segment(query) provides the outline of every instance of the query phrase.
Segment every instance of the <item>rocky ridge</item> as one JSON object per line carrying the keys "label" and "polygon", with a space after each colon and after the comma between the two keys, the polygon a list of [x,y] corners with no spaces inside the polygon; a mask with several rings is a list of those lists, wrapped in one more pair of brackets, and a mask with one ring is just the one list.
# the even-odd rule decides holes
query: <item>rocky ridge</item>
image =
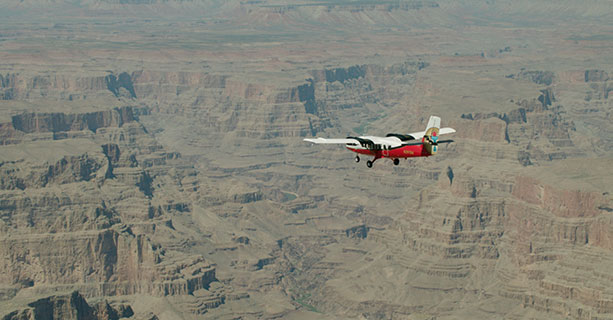
{"label": "rocky ridge", "polygon": [[119,305],[115,308],[109,305],[107,301],[103,301],[93,306],[89,305],[82,295],[75,291],[72,294],[64,296],[53,296],[37,300],[28,304],[28,308],[18,311],[13,312],[3,317],[3,320],[32,319],[48,318],[75,319],[88,319],[115,320],[123,318],[129,318],[134,314],[130,306]]}
{"label": "rocky ridge", "polygon": [[[3,295],[9,298],[16,293],[12,287],[41,295],[68,285],[89,297],[143,294],[158,296],[191,294],[195,291],[209,288],[211,282],[217,281],[214,268],[204,257],[179,251],[152,239],[155,233],[171,233],[176,232],[168,212],[189,210],[185,207],[160,203],[155,200],[153,184],[169,161],[180,161],[180,154],[167,153],[149,137],[129,106],[105,112],[82,114],[26,114],[13,117],[14,131],[20,133],[26,141],[15,142],[28,145],[29,136],[49,132],[48,143],[60,143],[75,136],[69,133],[81,130],[92,130],[89,138],[98,143],[98,148],[75,156],[65,156],[55,162],[37,163],[27,159],[2,163],[2,218],[1,223],[3,256],[7,257],[0,266],[2,270]],[[34,311],[24,311],[23,315],[38,312],[35,305]],[[32,152],[36,152],[36,145],[31,145]]]}
{"label": "rocky ridge", "polygon": [[[11,45],[1,69],[0,138],[0,250],[6,259],[0,262],[0,307],[4,317],[32,317],[37,307],[68,316],[81,309],[100,319],[132,308],[135,318],[410,318],[612,318],[608,253],[611,249],[610,143],[607,56],[593,48],[608,48],[606,24],[599,35],[587,35],[574,12],[605,22],[608,10],[594,0],[595,15],[587,5],[572,3],[563,11],[544,0],[519,7],[490,3],[478,7],[466,2],[342,3],[335,5],[258,2],[211,4],[211,12],[190,21],[191,12],[169,25],[139,18],[163,10],[171,14],[193,11],[207,4],[177,2],[126,4],[98,2],[88,10],[119,14],[106,21],[69,36],[63,24],[37,30],[25,23],[20,33],[3,32],[0,46]],[[409,160],[396,167],[381,159],[371,171],[355,163],[342,148],[321,148],[300,143],[303,137],[419,131],[432,113],[459,131],[435,158]],[[24,40],[31,32],[47,34],[55,38],[40,66],[22,59],[39,59]],[[104,48],[86,49],[71,58],[56,53],[74,46],[72,35],[94,40]],[[237,29],[231,36],[219,33],[237,21],[248,21],[256,30]],[[71,291],[78,290],[90,303],[107,299],[109,304],[91,308]],[[533,31],[545,25],[569,30],[564,37],[544,27],[536,38]],[[318,25],[335,26],[334,32],[321,33]],[[63,72],[37,69],[61,67]],[[120,26],[122,33],[108,32]]]}

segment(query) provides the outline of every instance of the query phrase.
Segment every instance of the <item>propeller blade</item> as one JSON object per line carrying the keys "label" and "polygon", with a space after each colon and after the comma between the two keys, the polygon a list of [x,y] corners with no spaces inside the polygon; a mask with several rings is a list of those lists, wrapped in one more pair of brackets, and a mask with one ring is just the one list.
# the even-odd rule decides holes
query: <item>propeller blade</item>
{"label": "propeller blade", "polygon": [[437,142],[438,144],[445,143],[452,143],[455,141],[453,140],[441,140]]}

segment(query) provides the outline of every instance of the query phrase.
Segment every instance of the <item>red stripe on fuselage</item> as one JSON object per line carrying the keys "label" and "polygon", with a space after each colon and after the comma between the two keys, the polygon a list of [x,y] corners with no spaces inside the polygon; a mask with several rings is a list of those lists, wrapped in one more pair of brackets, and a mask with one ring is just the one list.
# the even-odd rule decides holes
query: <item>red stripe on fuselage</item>
{"label": "red stripe on fuselage", "polygon": [[378,158],[401,158],[418,157],[431,156],[422,145],[410,145],[388,150],[376,150],[376,151],[364,149],[355,149],[347,147],[349,150],[359,154],[375,156],[373,157]]}

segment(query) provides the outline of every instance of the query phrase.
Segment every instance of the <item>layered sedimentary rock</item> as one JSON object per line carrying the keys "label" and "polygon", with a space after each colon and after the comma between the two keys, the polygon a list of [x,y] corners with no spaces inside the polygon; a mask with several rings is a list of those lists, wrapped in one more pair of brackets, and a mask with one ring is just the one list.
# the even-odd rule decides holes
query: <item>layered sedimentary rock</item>
{"label": "layered sedimentary rock", "polygon": [[135,119],[131,107],[124,107],[120,108],[116,108],[110,111],[81,114],[72,114],[56,113],[46,114],[34,113],[12,116],[12,125],[14,129],[27,133],[40,132],[50,132],[71,131],[90,130],[94,132],[99,128],[104,127],[120,127],[126,122],[130,122]]}
{"label": "layered sedimentary rock", "polygon": [[108,94],[116,94],[120,86],[110,79],[116,79],[115,74],[92,76],[77,76],[73,74],[55,74],[51,75],[18,73],[6,73],[0,76],[0,98],[3,100],[8,100],[40,98],[58,98],[72,100],[92,98],[95,96],[104,96]]}
{"label": "layered sedimentary rock", "polygon": [[108,320],[113,320],[130,317],[134,314],[130,306],[120,305],[116,307],[109,306],[108,302],[104,301],[92,306],[84,299],[82,295],[75,291],[72,294],[64,296],[53,296],[37,300],[28,304],[28,308],[23,310],[15,311],[3,317],[3,320],[50,319],[85,319]]}
{"label": "layered sedimentary rock", "polygon": [[[173,249],[173,241],[161,245],[156,234],[171,234],[175,232],[169,212],[190,210],[182,207],[163,205],[154,195],[153,180],[167,173],[160,168],[181,157],[176,153],[166,154],[150,139],[129,106],[94,113],[78,114],[25,114],[13,116],[14,131],[19,132],[24,139],[4,148],[15,148],[22,144],[29,145],[29,152],[36,157],[2,162],[0,205],[2,216],[0,222],[2,255],[6,258],[0,264],[3,299],[14,297],[20,290],[26,290],[36,296],[67,287],[75,288],[88,297],[115,296],[142,294],[154,296],[187,295],[199,290],[206,290],[216,281],[215,268],[203,256],[182,251],[180,246]],[[6,316],[10,318],[35,318],[52,313],[64,318],[92,313],[89,317],[106,319],[111,309],[79,309],[84,302],[56,302],[52,298],[32,304],[30,308]],[[42,163],[37,152],[46,152],[45,142],[61,148],[74,139],[72,133],[91,129],[89,136],[77,136],[77,140],[89,139],[94,143],[89,147],[81,147],[83,152]],[[27,138],[48,132],[55,134],[42,144]]]}
{"label": "layered sedimentary rock", "polygon": [[[175,318],[364,318],[369,319],[490,318],[611,318],[611,211],[610,178],[611,147],[609,6],[601,2],[555,4],[545,1],[495,2],[353,1],[288,3],[281,1],[137,1],[59,2],[42,10],[34,1],[0,5],[2,18],[0,76],[0,249],[0,317],[37,318],[38,314],[106,319],[131,316],[136,319]],[[339,137],[423,131],[430,114],[441,116],[444,125],[458,130],[434,157],[406,160],[396,167],[383,158],[370,170],[340,146],[315,146],[301,142],[305,136]],[[46,18],[56,12],[64,21]]]}
{"label": "layered sedimentary rock", "polygon": [[[0,124],[0,129],[2,133],[2,138],[0,144],[4,145],[9,144],[15,144],[22,141],[20,139],[51,139],[55,140],[62,139],[79,135],[89,137],[87,133],[78,133],[81,131],[89,131],[95,134],[98,129],[103,128],[118,128],[137,119],[137,114],[149,112],[140,108],[136,108],[129,106],[124,106],[102,111],[83,113],[23,113],[12,116],[10,122]],[[38,135],[28,135],[26,134],[37,133]]]}

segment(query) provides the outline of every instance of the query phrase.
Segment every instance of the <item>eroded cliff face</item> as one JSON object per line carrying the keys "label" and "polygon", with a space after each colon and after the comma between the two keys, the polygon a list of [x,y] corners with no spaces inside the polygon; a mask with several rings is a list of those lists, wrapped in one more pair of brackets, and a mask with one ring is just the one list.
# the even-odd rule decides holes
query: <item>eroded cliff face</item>
{"label": "eroded cliff face", "polygon": [[[302,82],[291,80],[297,84],[290,86],[254,82],[229,75],[194,72],[182,72],[140,71],[111,74],[93,82],[99,85],[83,85],[84,79],[63,76],[61,80],[30,80],[27,75],[6,76],[6,89],[21,93],[12,99],[21,99],[35,95],[36,89],[43,88],[59,100],[71,100],[73,91],[93,96],[105,90],[118,98],[122,89],[127,92],[122,98],[138,98],[149,103],[148,110],[199,118],[209,135],[232,133],[240,137],[269,139],[273,138],[314,136],[331,126],[329,112],[341,109],[363,107],[365,103],[377,103],[377,89],[395,83],[411,84],[417,71],[427,67],[427,63],[408,61],[391,65],[372,64],[310,71],[312,77]],[[57,113],[31,113],[12,116],[12,124],[3,124],[4,143],[12,143],[10,137],[18,136],[12,129],[28,133],[90,130],[94,132],[101,127],[115,127],[134,120],[136,111],[131,107],[120,107],[109,111],[72,115]],[[33,75],[34,79],[49,77]],[[139,114],[147,111],[137,107]],[[206,105],[206,113],[201,112]]]}
{"label": "eroded cliff face", "polygon": [[99,128],[104,127],[120,127],[126,122],[130,122],[134,120],[134,116],[130,107],[124,107],[104,112],[98,112],[83,114],[67,114],[62,113],[42,114],[36,113],[17,115],[12,117],[12,125],[14,129],[27,133],[40,132],[50,132],[71,131],[90,130],[94,132]]}
{"label": "eroded cliff face", "polygon": [[0,99],[7,100],[46,98],[57,98],[71,100],[83,99],[88,97],[100,96],[104,97],[108,91],[106,76],[77,76],[70,74],[55,74],[51,75],[14,73],[7,73],[0,77],[0,81],[2,85],[0,91]]}
{"label": "eroded cliff face", "polygon": [[[222,314],[228,307],[265,300],[278,293],[298,305],[285,306],[280,315],[305,304],[329,314],[351,317],[392,318],[415,314],[442,315],[451,306],[433,301],[453,301],[458,294],[466,298],[468,309],[494,300],[548,314],[584,317],[610,313],[610,293],[583,278],[569,278],[570,271],[597,250],[611,250],[610,198],[603,193],[558,187],[519,171],[581,156],[572,135],[576,129],[554,87],[541,87],[549,75],[526,75],[505,81],[526,81],[536,86],[535,95],[515,96],[504,111],[449,113],[445,125],[457,129],[456,140],[437,161],[385,173],[349,175],[340,190],[329,189],[334,177],[318,178],[318,171],[347,172],[347,167],[312,166],[308,161],[332,161],[318,153],[304,152],[305,159],[279,161],[278,146],[259,145],[272,154],[262,156],[262,163],[218,160],[209,151],[222,149],[215,140],[232,141],[229,137],[285,144],[289,139],[317,134],[335,124],[362,130],[355,119],[345,123],[339,117],[366,111],[379,103],[392,112],[407,91],[430,87],[418,75],[429,74],[429,63],[419,61],[382,65],[361,65],[311,71],[309,79],[290,87],[241,81],[228,76],[213,76],[202,73],[134,72],[130,77],[136,97],[149,107],[123,106],[93,113],[20,113],[3,125],[5,148],[42,148],[44,142],[63,150],[54,157],[8,157],[0,166],[1,250],[6,259],[0,265],[3,300],[23,295],[45,296],[58,288],[73,287],[87,297],[112,297],[133,296],[169,297],[188,314]],[[206,139],[187,139],[162,125],[168,116],[193,118],[186,128],[203,134]],[[171,149],[157,141],[168,141],[167,134],[184,144]],[[430,111],[418,109],[413,117],[426,120]],[[156,100],[167,101],[178,94],[178,104],[151,103]],[[68,148],[73,141],[88,141],[87,147]],[[492,170],[494,161],[506,163],[504,170]],[[31,315],[33,311],[24,309],[11,316]],[[581,258],[571,258],[565,253],[568,247]],[[400,302],[390,291],[408,299]],[[192,152],[187,158],[175,150]],[[371,113],[365,116],[383,122]],[[509,309],[496,314],[514,314]],[[258,311],[261,316],[276,314]]]}
{"label": "eroded cliff face", "polygon": [[[458,131],[453,137],[456,142],[445,149],[445,155],[437,158],[438,165],[419,162],[406,179],[398,178],[409,172],[402,168],[393,172],[361,173],[356,181],[347,176],[343,187],[354,196],[339,210],[342,195],[331,190],[325,195],[336,200],[317,204],[337,214],[319,216],[312,223],[323,230],[339,216],[365,222],[366,233],[352,242],[339,237],[290,236],[279,243],[277,262],[290,276],[284,280],[287,285],[301,289],[293,292],[293,298],[324,312],[377,319],[402,318],[417,314],[428,316],[451,316],[458,313],[453,301],[462,296],[466,314],[479,318],[488,318],[493,314],[518,315],[529,312],[540,317],[607,318],[611,313],[612,292],[589,275],[595,274],[606,283],[610,280],[603,265],[611,262],[601,255],[610,249],[611,218],[610,209],[612,201],[605,182],[610,175],[595,167],[608,166],[610,159],[583,159],[589,151],[582,148],[576,127],[569,114],[568,98],[549,87],[540,86],[535,95],[511,99],[504,112],[458,114],[444,123]],[[404,202],[396,203],[397,190],[421,189]],[[572,184],[579,175],[595,184]],[[388,205],[393,213],[383,216],[375,214]],[[522,78],[517,80],[542,85],[541,81]],[[365,184],[379,191],[360,189]],[[459,159],[470,158],[466,163]]]}
{"label": "eroded cliff face", "polygon": [[[201,255],[183,251],[172,239],[177,231],[169,214],[173,212],[190,212],[188,206],[173,204],[171,199],[158,198],[159,187],[154,186],[154,181],[164,176],[169,161],[181,161],[179,153],[167,153],[148,135],[129,106],[104,111],[82,114],[25,114],[13,116],[13,129],[22,139],[5,148],[17,148],[24,145],[32,156],[1,162],[0,195],[0,241],[3,260],[0,264],[3,301],[18,294],[40,296],[67,286],[76,289],[88,297],[140,295],[163,296],[189,295],[199,290],[206,290],[217,280],[215,267]],[[31,308],[6,315],[7,319],[37,319],[43,315],[53,314],[61,318],[86,315],[93,319],[118,319],[117,312],[107,309],[89,308],[81,296],[68,300],[49,298],[30,304]],[[49,145],[60,150],[49,154],[57,154],[59,159],[42,158]],[[72,155],[60,156],[65,147],[70,147]],[[210,300],[223,301],[225,296],[215,295]],[[77,134],[85,130],[90,134]]]}
{"label": "eroded cliff face", "polygon": [[[0,40],[0,142],[0,270],[0,315],[6,318],[87,317],[92,319],[221,318],[360,318],[371,319],[490,318],[611,319],[612,213],[610,160],[613,147],[608,27],[610,6],[602,2],[554,4],[550,1],[473,3],[465,1],[409,2],[352,1],[288,3],[276,1],[126,1],[61,2],[41,10],[34,1],[0,5],[4,28]],[[301,142],[305,136],[339,137],[422,131],[430,115],[440,115],[444,125],[458,130],[434,157],[406,160],[396,167],[383,158],[368,170],[341,146],[315,146]],[[35,23],[21,19],[30,12],[37,13]],[[45,19],[58,12],[66,23]]]}
{"label": "eroded cliff face", "polygon": [[[544,183],[528,177],[518,177],[514,185],[513,196],[519,200],[508,203],[509,223],[520,226],[517,232],[510,235],[513,245],[512,250],[520,254],[513,260],[516,270],[513,276],[509,274],[504,277],[511,281],[504,293],[510,297],[522,300],[523,304],[540,311],[552,311],[556,313],[582,319],[605,317],[613,311],[611,307],[613,298],[606,285],[611,279],[606,277],[599,281],[602,287],[589,280],[589,273],[601,274],[604,270],[601,263],[592,264],[593,260],[589,257],[596,255],[602,250],[610,250],[611,215],[606,209],[610,204],[611,198],[603,192],[566,189]],[[519,277],[527,273],[527,277]],[[581,269],[580,273],[574,271]],[[551,265],[557,266],[551,269]]]}
{"label": "eroded cliff face", "polygon": [[130,306],[120,305],[114,307],[109,305],[107,301],[103,301],[97,304],[92,306],[86,301],[82,295],[75,291],[72,294],[63,296],[53,296],[37,300],[28,304],[28,308],[16,311],[4,316],[3,320],[52,319],[85,319],[108,320],[116,320],[122,318],[128,318],[134,315]]}
{"label": "eroded cliff face", "polygon": [[[611,279],[602,265],[611,262],[600,253],[610,250],[611,216],[607,209],[613,199],[602,192],[563,188],[526,176],[493,179],[485,177],[480,178],[456,172],[452,183],[446,178],[424,188],[407,208],[406,213],[377,228],[372,221],[366,240],[349,246],[332,240],[326,245],[327,251],[316,250],[323,245],[304,238],[284,242],[282,248],[285,257],[297,271],[292,272],[297,286],[310,293],[309,302],[326,313],[344,309],[348,317],[363,315],[378,319],[399,318],[416,313],[432,315],[432,310],[446,309],[446,300],[458,295],[464,297],[469,314],[487,318],[492,312],[521,313],[501,305],[518,306],[549,317],[569,317],[581,319],[604,318],[611,314],[612,295],[607,284]],[[487,309],[487,305],[499,304],[498,311]],[[472,308],[486,308],[483,312],[475,312]],[[368,249],[370,240],[377,249]],[[319,279],[317,283],[310,283],[308,279]],[[411,297],[398,300],[395,296]],[[433,302],[432,295],[441,299]],[[597,282],[591,277],[598,274]]]}
{"label": "eroded cliff face", "polygon": [[[158,101],[174,101],[166,106],[155,106],[154,111],[197,117],[203,124],[209,135],[232,133],[238,137],[270,139],[274,138],[315,136],[331,126],[330,112],[340,109],[363,107],[365,103],[374,103],[378,88],[403,77],[405,83],[410,83],[414,78],[416,71],[428,66],[423,62],[406,62],[389,66],[375,64],[310,71],[312,77],[289,87],[248,81],[227,75],[215,75],[203,73],[179,73],[135,72],[133,77],[137,94],[145,98],[155,96]],[[177,103],[176,95],[189,97],[185,103]],[[204,105],[208,106],[205,113],[199,108]]]}
{"label": "eroded cliff face", "polygon": [[[458,126],[466,127],[460,135],[467,138],[484,137],[493,142],[506,142],[520,147],[517,157],[518,161],[524,166],[531,165],[538,161],[550,161],[554,159],[563,159],[572,154],[577,152],[570,137],[571,132],[575,130],[574,123],[563,116],[565,110],[563,106],[557,105],[552,87],[546,87],[537,98],[527,99],[521,99],[515,103],[519,108],[511,110],[507,113],[501,114],[495,112],[487,114],[479,113],[462,114],[461,118],[469,120],[476,120],[497,119],[501,121],[489,120],[489,124],[484,128],[484,120],[468,124],[458,123]],[[543,143],[542,138],[546,138],[548,143]]]}
{"label": "eroded cliff face", "polygon": [[88,138],[93,135],[79,131],[90,131],[95,134],[98,129],[103,128],[117,128],[121,127],[125,124],[133,122],[137,119],[137,114],[146,114],[148,111],[142,108],[136,108],[129,106],[124,106],[102,111],[83,113],[23,113],[12,116],[10,122],[0,124],[0,129],[2,133],[0,144],[4,145],[20,143],[21,139],[38,140],[50,139],[57,140],[80,136]]}
{"label": "eroded cliff face", "polygon": [[[215,280],[215,270],[201,258],[174,259],[165,257],[165,250],[152,243],[148,236],[131,234],[131,228],[124,231],[108,230],[81,232],[79,237],[62,235],[58,236],[28,236],[27,240],[18,238],[2,241],[3,253],[9,259],[3,266],[3,283],[25,288],[48,285],[75,285],[89,296],[109,296],[143,294],[148,294],[157,296],[190,294],[199,289],[206,288]],[[166,264],[171,261],[180,265],[186,276],[179,276],[175,273],[176,267],[160,264],[165,260]],[[151,224],[150,230],[157,228]],[[55,249],[49,248],[51,242]]]}

